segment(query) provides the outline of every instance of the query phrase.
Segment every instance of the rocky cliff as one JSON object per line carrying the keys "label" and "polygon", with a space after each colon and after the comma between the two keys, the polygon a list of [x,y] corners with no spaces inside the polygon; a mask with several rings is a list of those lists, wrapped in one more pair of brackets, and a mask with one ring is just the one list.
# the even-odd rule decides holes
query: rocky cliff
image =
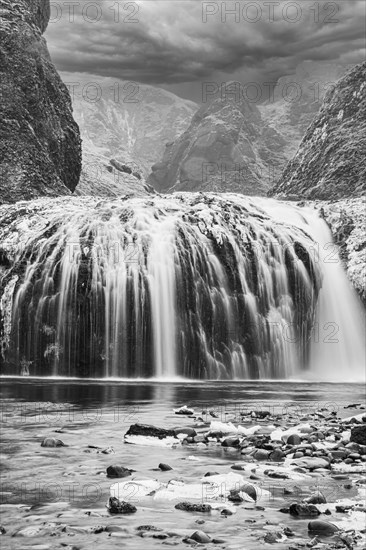
{"label": "rocky cliff", "polygon": [[259,109],[254,102],[248,101],[239,82],[224,83],[211,101],[202,105],[193,118],[189,127],[176,141],[167,145],[162,160],[153,166],[148,181],[156,189],[163,192],[182,191],[192,191],[239,192],[249,195],[264,195],[269,186],[273,171],[282,167],[286,160],[282,152],[285,141],[272,125],[264,123]]}
{"label": "rocky cliff", "polygon": [[74,190],[79,180],[81,165],[81,143],[78,127],[73,118],[70,96],[51,61],[43,34],[47,26],[50,15],[50,7],[49,0],[18,0],[14,2],[6,0],[0,0],[0,92],[1,96],[0,111],[1,122],[0,145],[0,203],[13,202],[22,199],[30,199],[41,196],[54,196],[68,194]]}
{"label": "rocky cliff", "polygon": [[361,196],[366,190],[366,169],[365,162],[366,140],[366,62],[353,68],[342,77],[334,87],[329,90],[325,96],[321,109],[308,128],[296,154],[287,166],[278,182],[269,194],[279,197],[286,197],[333,200],[349,197]]}

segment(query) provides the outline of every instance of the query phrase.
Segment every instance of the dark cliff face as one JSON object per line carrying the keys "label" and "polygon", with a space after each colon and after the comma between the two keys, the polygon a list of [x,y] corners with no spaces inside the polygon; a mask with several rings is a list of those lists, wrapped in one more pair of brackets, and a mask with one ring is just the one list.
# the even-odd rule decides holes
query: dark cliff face
{"label": "dark cliff face", "polygon": [[240,83],[227,83],[209,103],[203,104],[193,118],[189,128],[175,141],[167,145],[162,161],[154,165],[148,181],[156,190],[164,192],[181,191],[195,191],[238,192],[249,195],[264,195],[270,185],[272,169],[283,165],[284,159],[282,152],[284,141],[275,129],[263,121],[260,111],[254,102],[249,102],[241,95]]}
{"label": "dark cliff face", "polygon": [[61,80],[50,58],[45,40],[42,35],[46,28],[50,17],[50,7],[49,0],[0,0],[1,19],[0,38],[0,92],[1,96],[0,113],[2,127],[0,135],[0,202],[4,203],[44,196],[55,196],[68,194],[74,190],[79,180],[81,168],[81,142],[78,127],[72,116],[71,100],[67,89]]}
{"label": "dark cliff face", "polygon": [[332,200],[348,197],[358,197],[366,192],[366,169],[365,162],[366,140],[366,62],[351,69],[325,96],[322,107],[307,130],[296,154],[287,166],[278,182],[270,192],[272,196]]}

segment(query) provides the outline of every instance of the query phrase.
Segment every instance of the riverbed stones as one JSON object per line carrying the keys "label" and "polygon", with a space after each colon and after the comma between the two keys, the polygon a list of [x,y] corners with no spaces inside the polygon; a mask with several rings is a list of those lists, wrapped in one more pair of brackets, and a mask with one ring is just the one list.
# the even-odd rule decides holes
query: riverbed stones
{"label": "riverbed stones", "polygon": [[308,457],[304,456],[304,457],[297,459],[293,459],[290,463],[300,466],[298,467],[303,467],[309,469],[310,471],[322,468],[329,468],[329,461],[323,458],[317,457]]}
{"label": "riverbed stones", "polygon": [[111,514],[131,514],[136,512],[137,508],[132,504],[125,501],[122,501],[115,497],[110,497],[108,503],[108,509]]}
{"label": "riverbed stones", "polygon": [[356,443],[360,445],[366,445],[366,424],[363,425],[354,427],[351,430],[350,442],[352,442]]}
{"label": "riverbed stones", "polygon": [[309,522],[308,526],[308,530],[312,535],[316,534],[324,536],[331,536],[335,534],[335,533],[339,531],[339,528],[335,525],[329,522],[320,520],[314,520]]}
{"label": "riverbed stones", "polygon": [[138,424],[131,425],[125,435],[135,435],[144,436],[155,437],[159,439],[163,439],[169,437],[177,437],[174,430],[156,427],[152,425]]}
{"label": "riverbed stones", "polygon": [[315,493],[314,493],[304,500],[309,504],[323,504],[327,502],[325,497],[322,492],[317,492]]}
{"label": "riverbed stones", "polygon": [[132,471],[122,466],[116,465],[112,465],[107,468],[107,477],[112,478],[123,478],[128,476],[131,475]]}

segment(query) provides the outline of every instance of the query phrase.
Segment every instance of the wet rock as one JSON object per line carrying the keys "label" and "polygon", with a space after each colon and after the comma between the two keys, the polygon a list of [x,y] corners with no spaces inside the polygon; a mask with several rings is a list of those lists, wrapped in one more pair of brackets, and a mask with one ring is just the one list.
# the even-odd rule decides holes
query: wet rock
{"label": "wet rock", "polygon": [[300,445],[301,443],[301,437],[297,434],[292,434],[288,436],[286,443],[289,445],[295,446],[296,445]]}
{"label": "wet rock", "polygon": [[159,465],[159,469],[163,471],[168,471],[173,469],[172,467],[167,464],[161,463]]}
{"label": "wet rock", "polygon": [[233,512],[230,510],[225,508],[221,511],[221,515],[224,516],[228,516],[233,515]]}
{"label": "wet rock", "polygon": [[199,543],[206,543],[211,542],[211,537],[210,537],[205,533],[202,531],[196,531],[189,537],[193,540]]}
{"label": "wet rock", "polygon": [[236,463],[231,466],[231,469],[241,471],[245,470],[246,463]]}
{"label": "wet rock", "polygon": [[366,423],[365,425],[357,426],[351,429],[350,443],[351,442],[353,442],[362,445],[366,445]]}
{"label": "wet rock", "polygon": [[322,504],[327,502],[325,497],[322,492],[318,492],[311,495],[307,498],[304,500],[309,504]]}
{"label": "wet rock", "polygon": [[335,534],[335,533],[339,531],[339,528],[335,525],[331,523],[325,521],[319,520],[315,520],[308,523],[308,530],[312,535],[316,534],[324,536],[331,536]]}
{"label": "wet rock", "polygon": [[285,527],[283,533],[284,531],[284,535],[288,536],[286,537],[291,537],[295,536],[295,534],[289,527]]}
{"label": "wet rock", "polygon": [[297,517],[314,517],[320,515],[321,512],[319,511],[317,507],[312,504],[304,504],[294,503],[290,505],[289,511],[290,515]]}
{"label": "wet rock", "polygon": [[6,530],[4,526],[1,525],[0,528],[0,535],[6,534]]}
{"label": "wet rock", "polygon": [[43,447],[52,448],[66,446],[63,442],[62,440],[54,438],[46,438],[42,441],[41,446]]}
{"label": "wet rock", "polygon": [[204,477],[208,477],[218,475],[220,474],[218,472],[214,472],[208,471],[210,472],[206,472],[204,475]]}
{"label": "wet rock", "polygon": [[116,465],[112,465],[107,468],[107,477],[112,478],[123,478],[128,476],[131,475],[132,471],[124,467]]}
{"label": "wet rock", "polygon": [[134,513],[138,510],[137,509],[134,505],[125,501],[121,501],[115,497],[110,497],[109,500],[108,505],[108,509],[111,514],[129,514]]}
{"label": "wet rock", "polygon": [[157,427],[150,425],[139,424],[135,424],[130,426],[129,430],[127,431],[125,435],[137,435],[155,437],[159,439],[163,439],[167,437],[176,437],[175,431]]}
{"label": "wet rock", "polygon": [[184,501],[175,505],[175,509],[182,510],[190,512],[211,512],[212,508],[211,505],[207,504],[196,504]]}

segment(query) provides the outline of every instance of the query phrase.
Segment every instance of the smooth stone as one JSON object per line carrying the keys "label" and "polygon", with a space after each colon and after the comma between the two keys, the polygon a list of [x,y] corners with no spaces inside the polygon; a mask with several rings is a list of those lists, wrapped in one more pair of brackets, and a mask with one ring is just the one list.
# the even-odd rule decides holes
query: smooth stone
{"label": "smooth stone", "polygon": [[270,532],[266,534],[264,538],[264,542],[272,544],[277,543],[280,539],[281,541],[281,534],[279,533],[274,533]]}
{"label": "smooth stone", "polygon": [[107,468],[107,477],[112,478],[123,478],[128,476],[131,475],[132,471],[128,469],[121,466],[116,465],[112,465]]}
{"label": "smooth stone", "polygon": [[189,537],[193,540],[199,543],[206,543],[211,542],[211,538],[205,533],[202,531],[196,531]]}
{"label": "smooth stone", "polygon": [[41,446],[43,447],[52,448],[66,446],[62,441],[62,440],[54,438],[46,438],[42,441]]}
{"label": "smooth stone", "polygon": [[339,528],[335,525],[331,523],[325,521],[319,520],[313,520],[315,521],[310,521],[308,525],[308,531],[312,533],[313,534],[317,534],[325,536],[330,536],[339,531]]}
{"label": "smooth stone", "polygon": [[298,517],[312,517],[320,515],[321,512],[312,504],[304,504],[295,503],[291,504],[289,509],[290,515]]}
{"label": "smooth stone", "polygon": [[329,468],[329,461],[322,458],[314,457],[303,457],[303,458],[292,460],[292,464],[312,470],[322,468]]}
{"label": "smooth stone", "polygon": [[172,467],[167,464],[163,463],[160,463],[159,466],[158,466],[160,470],[164,471],[168,471],[173,469]]}
{"label": "smooth stone", "polygon": [[105,531],[109,533],[115,532],[119,532],[128,533],[128,529],[127,528],[120,525],[110,524],[105,527]]}
{"label": "smooth stone", "polygon": [[269,456],[269,459],[274,462],[279,462],[283,460],[285,456],[285,455],[281,450],[277,449],[276,449],[272,451]]}

